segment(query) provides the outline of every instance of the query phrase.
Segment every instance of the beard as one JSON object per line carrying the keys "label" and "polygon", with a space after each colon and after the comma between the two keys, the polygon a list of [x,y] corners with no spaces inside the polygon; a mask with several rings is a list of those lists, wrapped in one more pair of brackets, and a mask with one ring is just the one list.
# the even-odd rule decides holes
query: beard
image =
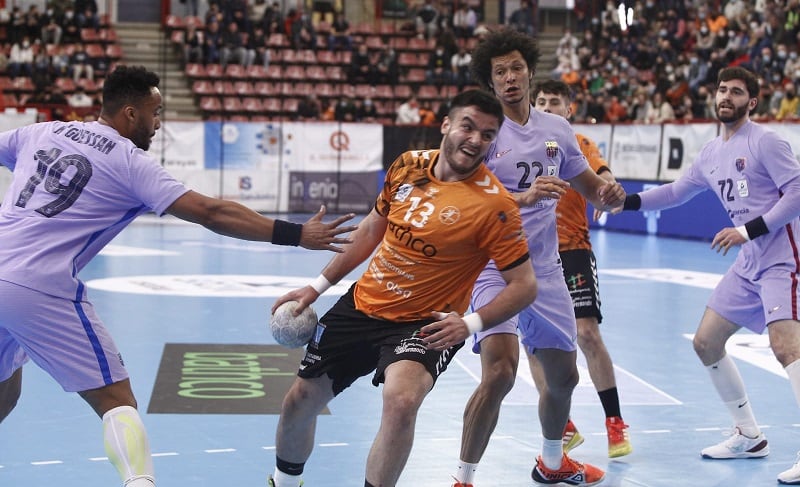
{"label": "beard", "polygon": [[749,110],[748,105],[742,106],[734,106],[733,114],[728,116],[722,116],[720,113],[720,109],[718,105],[716,108],[716,113],[717,117],[721,122],[725,123],[729,123],[734,122],[743,118],[748,114]]}

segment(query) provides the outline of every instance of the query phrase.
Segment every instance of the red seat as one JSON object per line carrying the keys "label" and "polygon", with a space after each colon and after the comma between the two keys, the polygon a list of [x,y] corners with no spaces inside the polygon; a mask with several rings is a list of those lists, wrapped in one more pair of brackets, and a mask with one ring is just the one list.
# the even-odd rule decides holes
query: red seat
{"label": "red seat", "polygon": [[305,49],[298,51],[297,56],[299,63],[309,65],[317,64],[317,56],[314,50],[310,49]]}
{"label": "red seat", "polygon": [[311,80],[325,80],[327,79],[325,71],[323,67],[318,65],[307,66],[305,71],[306,77]]}
{"label": "red seat", "polygon": [[274,86],[273,83],[264,81],[259,81],[254,83],[253,90],[254,94],[263,97],[267,97],[275,95],[277,91]]}
{"label": "red seat", "polygon": [[417,94],[418,98],[422,100],[422,99],[431,100],[439,98],[440,96],[438,89],[432,85],[425,84],[420,86]]}
{"label": "red seat", "polygon": [[299,103],[299,100],[295,98],[287,98],[283,100],[281,108],[283,113],[287,115],[295,115],[297,111]]}
{"label": "red seat", "polygon": [[174,30],[170,35],[170,39],[171,43],[176,44],[180,46],[184,43],[185,37],[185,31],[181,30]]}
{"label": "red seat", "polygon": [[197,79],[192,84],[192,92],[196,95],[202,96],[215,94],[214,86],[207,80],[203,80]]}
{"label": "red seat", "polygon": [[267,44],[269,47],[278,48],[287,47],[288,43],[285,35],[281,33],[273,33],[269,35]]}
{"label": "red seat", "polygon": [[198,16],[189,16],[185,17],[184,22],[187,26],[189,25],[193,25],[196,29],[200,30],[204,29],[204,23],[203,19]]}
{"label": "red seat", "polygon": [[107,57],[112,60],[118,60],[122,58],[123,54],[122,50],[120,46],[116,44],[111,44],[106,47],[105,52]]}
{"label": "red seat", "polygon": [[345,79],[343,67],[335,64],[334,66],[329,66],[325,69],[329,80],[334,81],[341,81]]}
{"label": "red seat", "polygon": [[397,62],[398,66],[403,67],[410,67],[419,65],[419,60],[417,54],[410,52],[400,52],[397,58]]}
{"label": "red seat", "polygon": [[266,98],[263,102],[263,111],[267,113],[273,115],[281,113],[281,103],[279,99],[275,98]]}
{"label": "red seat", "polygon": [[233,85],[234,91],[240,96],[244,97],[248,97],[253,96],[254,93],[253,89],[253,85],[248,81],[235,81]]}
{"label": "red seat", "polygon": [[376,50],[380,50],[384,48],[384,44],[380,36],[374,35],[370,35],[366,37],[364,44],[365,43],[369,49]]}
{"label": "red seat", "polygon": [[240,80],[247,79],[248,75],[245,67],[239,64],[228,64],[225,69],[225,76],[234,79]]}
{"label": "red seat", "polygon": [[283,73],[281,67],[273,64],[270,64],[266,70],[264,78],[274,80],[279,80],[283,78]]}
{"label": "red seat", "polygon": [[96,30],[92,27],[90,28],[82,28],[80,31],[80,37],[83,43],[87,43],[100,42],[100,37]]}
{"label": "red seat", "polygon": [[394,98],[404,101],[411,97],[412,91],[410,85],[400,84],[394,87]]}
{"label": "red seat", "polygon": [[306,76],[304,67],[297,65],[291,65],[286,68],[284,74],[284,78],[292,80],[301,80],[306,79]]}
{"label": "red seat", "polygon": [[90,94],[98,92],[99,90],[97,85],[93,79],[85,78],[80,78],[77,84],[83,88],[85,92]]}
{"label": "red seat", "polygon": [[220,64],[208,64],[206,67],[206,73],[208,78],[214,79],[218,79],[224,77],[224,72]]}
{"label": "red seat", "polygon": [[222,112],[222,106],[220,101],[218,97],[206,96],[208,97],[201,97],[200,102],[200,106],[201,110],[210,114],[216,114]]}
{"label": "red seat", "polygon": [[185,25],[183,18],[177,15],[172,14],[168,14],[165,19],[165,26],[170,29],[184,29]]}
{"label": "red seat", "polygon": [[413,37],[408,40],[408,49],[418,51],[429,51],[433,50],[433,42],[423,39],[417,37]]}
{"label": "red seat", "polygon": [[223,108],[225,112],[230,113],[238,113],[243,112],[243,108],[241,102],[239,98],[234,96],[227,96],[223,98]]}
{"label": "red seat", "polygon": [[195,78],[207,78],[208,76],[205,67],[201,64],[197,64],[191,63],[186,65],[185,72],[186,76],[190,78],[190,79]]}
{"label": "red seat", "polygon": [[242,106],[243,110],[249,113],[259,113],[264,111],[263,103],[261,99],[254,97],[246,97],[242,99]]}
{"label": "red seat", "polygon": [[55,86],[59,87],[64,94],[70,94],[74,92],[76,87],[75,83],[72,78],[68,77],[60,77],[56,78],[54,82]]}
{"label": "red seat", "polygon": [[105,51],[100,44],[85,44],[85,50],[86,54],[91,58],[100,58],[105,57]]}
{"label": "red seat", "polygon": [[375,90],[374,97],[378,99],[392,99],[394,96],[393,90],[391,85],[376,85]]}
{"label": "red seat", "polygon": [[323,98],[335,98],[339,96],[338,85],[330,83],[319,83],[315,84],[314,91],[318,97]]}
{"label": "red seat", "polygon": [[420,68],[413,68],[408,71],[406,76],[405,81],[411,83],[423,83],[425,80],[425,73],[424,69]]}
{"label": "red seat", "polygon": [[339,63],[338,57],[335,52],[324,50],[317,53],[317,63],[325,65],[334,65]]}
{"label": "red seat", "polygon": [[117,33],[113,28],[102,29],[99,33],[99,37],[102,44],[114,44],[118,43],[119,39]]}

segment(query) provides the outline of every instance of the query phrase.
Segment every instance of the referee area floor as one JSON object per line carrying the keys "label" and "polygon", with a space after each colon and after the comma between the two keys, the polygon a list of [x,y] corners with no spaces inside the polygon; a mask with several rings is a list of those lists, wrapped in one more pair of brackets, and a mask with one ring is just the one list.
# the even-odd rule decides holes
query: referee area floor
{"label": "referee area floor", "polygon": [[[149,435],[159,487],[263,487],[274,466],[274,434],[282,395],[293,379],[301,352],[276,346],[268,329],[269,309],[276,297],[315,278],[333,254],[238,241],[170,218],[143,217],[126,229],[80,273],[92,301],[123,354]],[[604,316],[601,332],[615,364],[624,420],[629,424],[634,453],[617,459],[608,460],[603,412],[583,359],[579,354],[581,381],[575,392],[571,415],[586,441],[571,456],[607,470],[604,486],[636,487],[713,486],[759,487],[777,485],[776,475],[791,466],[800,447],[800,414],[786,377],[768,347],[767,337],[741,331],[729,346],[747,386],[754,411],[770,443],[771,454],[762,460],[701,460],[700,449],[723,440],[731,420],[694,351],[690,341],[713,286],[735,258],[710,251],[710,243],[593,230]],[[23,394],[15,411],[0,426],[0,487],[106,487],[121,485],[103,450],[101,422],[77,394],[67,394],[34,364],[23,368]],[[479,359],[466,347],[459,352],[420,410],[413,450],[398,487],[450,487],[458,458],[463,409],[480,376]],[[318,421],[315,448],[304,473],[305,487],[362,487],[365,461],[380,419],[381,393],[365,376],[332,402]],[[533,486],[530,473],[542,442],[536,410],[537,396],[526,364],[521,362],[516,386],[506,399],[497,428],[477,472],[476,487]],[[347,286],[332,287],[314,306],[321,316]],[[356,280],[364,266],[348,277]],[[296,215],[292,221],[305,221],[305,215]]]}

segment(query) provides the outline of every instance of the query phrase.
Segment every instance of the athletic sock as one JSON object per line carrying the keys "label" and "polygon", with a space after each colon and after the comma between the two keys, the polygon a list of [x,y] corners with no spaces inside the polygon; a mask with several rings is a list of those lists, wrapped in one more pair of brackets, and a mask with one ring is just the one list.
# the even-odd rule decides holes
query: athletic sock
{"label": "athletic sock", "polygon": [[707,367],[711,380],[733,419],[734,423],[744,435],[753,438],[759,435],[760,431],[745,390],[744,384],[740,374],[733,360],[726,354],[720,361]]}
{"label": "athletic sock", "polygon": [[542,461],[547,468],[551,470],[558,470],[561,466],[563,455],[563,446],[562,439],[552,440],[545,438],[543,441],[543,445],[541,457],[542,457]]}
{"label": "athletic sock", "polygon": [[787,374],[798,405],[800,405],[800,360],[796,360],[784,368]]}
{"label": "athletic sock", "polygon": [[282,471],[276,467],[273,476],[273,480],[276,487],[298,487],[301,485],[302,479],[301,475],[291,475]]}
{"label": "athletic sock", "polygon": [[616,417],[621,417],[621,411],[617,387],[613,387],[603,391],[598,391],[598,395],[607,418]]}
{"label": "athletic sock", "polygon": [[458,464],[455,476],[455,480],[461,483],[465,484],[469,484],[473,483],[474,476],[477,469],[478,463],[468,463],[460,460]]}
{"label": "athletic sock", "polygon": [[130,406],[120,406],[107,411],[103,416],[103,430],[105,451],[110,461],[118,471],[125,487],[150,487],[155,485],[152,458],[149,443],[145,429],[137,410]]}

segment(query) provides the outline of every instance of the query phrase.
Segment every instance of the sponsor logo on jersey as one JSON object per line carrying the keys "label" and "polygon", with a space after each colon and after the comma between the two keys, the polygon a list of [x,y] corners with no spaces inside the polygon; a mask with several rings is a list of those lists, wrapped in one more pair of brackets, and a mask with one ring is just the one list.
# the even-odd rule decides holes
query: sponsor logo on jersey
{"label": "sponsor logo on jersey", "polygon": [[395,195],[394,200],[404,202],[412,192],[414,185],[406,183],[401,185],[398,189]]}

